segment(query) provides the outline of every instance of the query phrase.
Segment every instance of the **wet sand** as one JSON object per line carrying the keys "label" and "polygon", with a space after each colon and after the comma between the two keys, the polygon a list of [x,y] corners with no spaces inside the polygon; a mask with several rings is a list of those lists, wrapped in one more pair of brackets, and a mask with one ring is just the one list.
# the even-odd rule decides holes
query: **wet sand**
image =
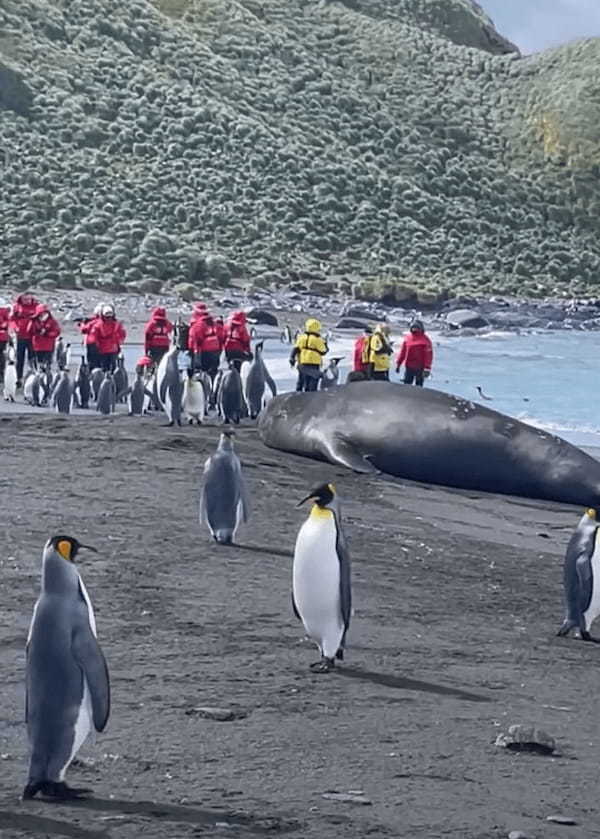
{"label": "wet sand", "polygon": [[[2,530],[0,609],[0,656],[4,685],[0,715],[0,834],[2,838],[67,836],[82,839],[162,839],[289,834],[307,839],[385,837],[501,837],[518,828],[535,837],[586,839],[600,834],[596,787],[599,740],[600,647],[553,636],[562,619],[562,562],[565,546],[581,512],[569,506],[362,476],[263,447],[253,426],[239,429],[237,444],[251,492],[253,515],[233,548],[217,547],[196,521],[202,464],[218,437],[217,427],[167,429],[159,418],[36,415],[0,415]],[[41,547],[50,534],[61,529],[99,548],[99,555],[81,553],[80,569],[96,610],[99,637],[111,670],[113,702],[108,730],[80,752],[86,763],[70,768],[68,782],[94,788],[94,799],[71,805],[19,801],[28,763],[23,719],[25,638],[38,589]],[[306,510],[294,508],[307,489],[321,480],[334,480],[341,495],[353,562],[355,608],[346,662],[330,675],[315,675],[307,667],[317,657],[290,610],[292,547]],[[512,723],[536,723],[558,739],[558,758],[508,753],[492,743]],[[206,706],[235,710],[240,716],[230,721],[207,720],[196,709]],[[359,791],[371,804],[324,799],[323,793]],[[579,824],[567,828],[544,821],[552,814],[572,816]]]}

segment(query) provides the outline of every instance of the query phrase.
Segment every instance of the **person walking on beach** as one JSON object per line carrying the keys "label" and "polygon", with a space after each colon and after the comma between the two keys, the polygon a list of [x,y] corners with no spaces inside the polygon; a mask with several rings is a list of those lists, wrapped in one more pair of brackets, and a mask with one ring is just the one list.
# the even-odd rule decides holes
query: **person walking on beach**
{"label": "person walking on beach", "polygon": [[322,360],[329,350],[326,342],[321,336],[321,323],[312,317],[305,321],[305,331],[298,336],[290,357],[290,366],[294,367],[297,363],[298,377],[295,391],[316,391],[321,374],[321,368]]}
{"label": "person walking on beach", "polygon": [[55,347],[56,340],[61,333],[60,325],[51,314],[48,306],[44,304],[39,304],[36,308],[33,318],[29,321],[28,330],[28,337],[30,341],[35,360],[38,365],[46,365],[51,366]]}
{"label": "person walking on beach", "polygon": [[17,388],[22,386],[24,364],[26,356],[28,363],[33,361],[34,355],[29,332],[29,325],[35,314],[38,302],[30,292],[26,292],[17,297],[12,307],[9,324],[16,337],[16,362]]}
{"label": "person walking on beach", "polygon": [[162,307],[156,307],[152,312],[151,317],[145,326],[144,335],[144,341],[145,355],[150,357],[155,366],[159,364],[161,359],[168,350],[171,342],[171,335],[173,331],[173,325],[167,318],[166,308]]}
{"label": "person walking on beach", "polygon": [[240,372],[243,361],[252,359],[251,345],[251,339],[247,327],[247,321],[245,312],[241,311],[236,311],[226,320],[224,328],[224,348],[227,360],[232,361],[238,372]]}
{"label": "person walking on beach", "polygon": [[411,323],[409,333],[405,336],[400,350],[396,359],[396,373],[400,373],[400,368],[404,363],[405,371],[403,380],[405,384],[413,384],[423,387],[424,379],[430,376],[433,358],[433,349],[431,340],[425,333],[424,325],[421,320],[416,319]]}
{"label": "person walking on beach", "polygon": [[352,372],[364,374],[365,379],[368,371],[368,364],[363,359],[366,343],[367,345],[373,332],[371,327],[367,325],[364,329],[363,334],[357,338],[354,344],[353,357],[353,363]]}
{"label": "person walking on beach", "polygon": [[122,323],[116,319],[115,311],[113,305],[103,305],[100,316],[95,322],[90,331],[90,337],[97,347],[98,355],[98,366],[106,372],[114,372],[117,365],[117,359],[126,337],[126,331]]}
{"label": "person walking on beach", "polygon": [[363,362],[367,367],[367,379],[389,381],[390,360],[393,352],[392,347],[389,341],[390,328],[385,324],[378,324],[373,333],[363,344]]}
{"label": "person walking on beach", "polygon": [[205,313],[203,317],[192,321],[188,339],[188,346],[193,355],[193,366],[207,372],[213,382],[218,370],[220,357],[223,346],[223,332],[210,314]]}
{"label": "person walking on beach", "polygon": [[9,329],[10,307],[6,306],[0,306],[0,383],[4,382],[5,359],[5,351],[10,342],[9,333]]}
{"label": "person walking on beach", "polygon": [[98,349],[92,334],[92,330],[96,322],[100,320],[102,309],[102,304],[97,304],[94,309],[91,317],[77,321],[79,330],[84,337],[84,342],[86,353],[86,359],[90,371],[100,366]]}

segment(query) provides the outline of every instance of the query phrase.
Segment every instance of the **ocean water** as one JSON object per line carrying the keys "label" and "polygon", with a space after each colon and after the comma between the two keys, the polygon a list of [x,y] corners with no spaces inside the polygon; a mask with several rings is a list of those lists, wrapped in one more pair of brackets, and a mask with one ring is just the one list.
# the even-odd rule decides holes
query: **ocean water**
{"label": "ocean water", "polygon": [[[496,332],[476,337],[450,337],[430,333],[434,346],[433,376],[427,381],[430,387],[467,398],[552,432],[579,446],[600,446],[600,333],[563,331],[528,334]],[[266,338],[264,358],[281,391],[294,389],[296,377],[288,362],[290,347],[280,342],[278,330],[260,327],[259,335]],[[335,332],[330,338],[330,356],[344,356],[340,365],[342,382],[350,368],[354,336]],[[477,390],[478,385],[490,400],[481,399]],[[396,339],[395,351],[400,344]]]}

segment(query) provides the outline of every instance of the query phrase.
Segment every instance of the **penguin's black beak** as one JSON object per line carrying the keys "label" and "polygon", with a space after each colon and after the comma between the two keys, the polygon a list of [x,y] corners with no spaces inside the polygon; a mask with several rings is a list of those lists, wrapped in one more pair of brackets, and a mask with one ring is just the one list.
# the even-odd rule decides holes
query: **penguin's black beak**
{"label": "penguin's black beak", "polygon": [[79,543],[79,548],[81,548],[89,550],[95,553],[98,553],[98,549],[95,548],[95,547]]}
{"label": "penguin's black beak", "polygon": [[313,496],[315,495],[308,495],[297,504],[296,507],[298,508],[308,501],[314,501],[318,500]]}

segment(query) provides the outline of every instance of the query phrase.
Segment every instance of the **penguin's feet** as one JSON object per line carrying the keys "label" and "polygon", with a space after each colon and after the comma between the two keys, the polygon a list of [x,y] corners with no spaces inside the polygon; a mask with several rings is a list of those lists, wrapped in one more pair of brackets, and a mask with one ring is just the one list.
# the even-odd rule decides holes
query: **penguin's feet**
{"label": "penguin's feet", "polygon": [[592,643],[600,643],[600,639],[595,638],[588,632],[584,630],[580,630],[575,633],[575,637],[579,640]]}
{"label": "penguin's feet", "polygon": [[335,668],[335,660],[324,656],[317,662],[315,662],[310,665],[310,670],[314,672],[321,673],[327,673]]}

